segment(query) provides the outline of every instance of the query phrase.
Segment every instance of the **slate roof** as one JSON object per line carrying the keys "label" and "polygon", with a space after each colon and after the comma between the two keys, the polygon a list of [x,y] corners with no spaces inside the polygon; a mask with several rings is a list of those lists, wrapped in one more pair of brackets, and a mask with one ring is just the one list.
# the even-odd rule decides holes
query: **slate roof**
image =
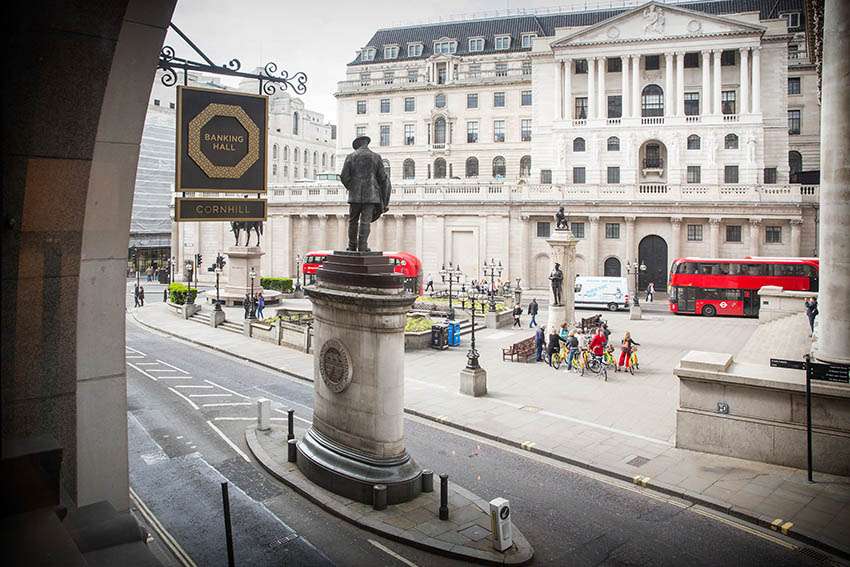
{"label": "slate roof", "polygon": [[[378,30],[363,47],[376,48],[375,58],[370,61],[362,61],[359,56],[348,65],[374,64],[389,61],[420,60],[433,56],[433,42],[445,37],[458,42],[456,55],[478,55],[495,53],[495,35],[511,35],[510,48],[498,52],[518,52],[531,50],[521,46],[521,36],[525,33],[535,33],[539,36],[553,36],[557,27],[590,26],[634,9],[633,7],[574,12],[541,16],[514,16],[383,29]],[[805,29],[803,0],[695,0],[668,5],[713,15],[720,15],[759,11],[761,20],[778,18],[780,13],[788,11],[800,12],[800,30]],[[468,38],[483,37],[485,41],[484,51],[468,52]],[[398,58],[385,60],[383,49],[385,45],[399,45]],[[408,57],[408,43],[423,43],[422,55],[415,57]]]}

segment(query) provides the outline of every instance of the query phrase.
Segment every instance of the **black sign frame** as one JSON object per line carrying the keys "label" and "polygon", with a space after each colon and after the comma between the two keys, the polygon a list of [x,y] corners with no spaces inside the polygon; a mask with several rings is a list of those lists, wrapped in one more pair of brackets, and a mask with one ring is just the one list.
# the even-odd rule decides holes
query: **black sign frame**
{"label": "black sign frame", "polygon": [[[176,197],[175,202],[175,222],[216,222],[239,221],[266,221],[268,214],[268,203],[267,199],[220,198],[210,197],[190,198]],[[216,216],[213,211],[203,211],[195,215],[191,214],[191,207],[203,206],[204,208],[216,205],[227,208],[240,205],[252,210],[246,210],[244,215],[239,216],[239,211],[221,211],[220,216]],[[263,212],[257,214],[258,208]]]}
{"label": "black sign frame", "polygon": [[[262,194],[267,193],[268,175],[268,113],[269,101],[267,96],[183,86],[178,86],[177,99],[176,168],[175,192],[253,193]],[[210,159],[211,151],[201,149],[201,129],[212,120],[218,120],[224,117],[237,126],[237,130],[244,131],[244,139],[238,142],[245,150],[245,156],[236,163],[220,164]],[[235,151],[233,141],[226,139],[221,145]]]}

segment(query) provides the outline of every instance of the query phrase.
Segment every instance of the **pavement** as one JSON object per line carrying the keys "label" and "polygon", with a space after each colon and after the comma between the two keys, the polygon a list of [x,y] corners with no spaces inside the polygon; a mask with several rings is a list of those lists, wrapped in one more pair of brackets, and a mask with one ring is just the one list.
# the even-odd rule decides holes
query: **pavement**
{"label": "pavement", "polygon": [[[524,328],[477,331],[475,343],[487,374],[488,395],[476,399],[458,393],[458,373],[465,365],[469,339],[464,335],[461,346],[442,351],[424,350],[405,353],[405,411],[410,414],[700,504],[787,535],[846,558],[850,557],[850,478],[815,472],[815,483],[808,483],[805,470],[675,448],[676,410],[678,406],[678,381],[671,371],[690,349],[737,353],[743,348],[749,358],[757,359],[759,350],[775,357],[795,357],[800,342],[759,347],[759,322],[751,319],[675,316],[668,313],[664,300],[650,303],[643,303],[643,320],[631,321],[627,312],[605,313],[616,342],[627,329],[640,344],[640,369],[633,375],[611,372],[606,383],[593,373],[583,376],[550,368],[545,364],[502,361],[500,349],[533,334],[524,315]],[[142,325],[312,382],[314,356],[183,319],[150,291],[146,307],[127,310]],[[242,321],[242,309],[226,310],[228,321]],[[590,316],[592,311],[579,311],[577,316]],[[546,321],[545,311],[537,319]]]}

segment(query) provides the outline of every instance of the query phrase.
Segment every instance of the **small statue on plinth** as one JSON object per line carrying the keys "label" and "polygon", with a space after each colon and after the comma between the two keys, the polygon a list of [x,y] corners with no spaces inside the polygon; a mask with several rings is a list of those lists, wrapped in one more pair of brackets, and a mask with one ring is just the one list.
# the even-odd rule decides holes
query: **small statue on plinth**
{"label": "small statue on plinth", "polygon": [[260,236],[263,232],[263,221],[231,221],[231,230],[235,236],[235,246],[239,246],[240,234],[242,230],[246,231],[246,247],[248,247],[250,242],[250,234],[253,229],[257,235],[257,246],[260,247]]}
{"label": "small statue on plinth", "polygon": [[370,231],[370,224],[378,219],[383,213],[387,212],[391,190],[391,185],[380,155],[370,150],[368,146],[371,140],[368,136],[359,136],[351,143],[355,151],[346,157],[341,174],[341,181],[348,191],[349,215],[348,251],[369,252],[367,242]]}
{"label": "small statue on plinth", "polygon": [[568,228],[567,220],[567,216],[564,211],[564,207],[561,206],[555,216],[556,222],[556,230],[567,230]]}
{"label": "small statue on plinth", "polygon": [[563,273],[560,269],[560,264],[555,262],[555,267],[551,272],[549,276],[551,283],[553,294],[553,305],[558,306],[562,305],[561,300],[561,295],[563,279]]}

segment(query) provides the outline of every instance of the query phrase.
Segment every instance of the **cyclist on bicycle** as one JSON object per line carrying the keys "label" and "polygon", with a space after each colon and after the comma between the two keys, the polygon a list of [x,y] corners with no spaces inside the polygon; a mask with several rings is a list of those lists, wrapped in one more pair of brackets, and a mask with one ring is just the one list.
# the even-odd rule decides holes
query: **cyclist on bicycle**
{"label": "cyclist on bicycle", "polygon": [[590,348],[591,352],[595,358],[601,359],[604,353],[604,348],[606,343],[606,339],[601,327],[599,327],[590,344]]}
{"label": "cyclist on bicycle", "polygon": [[547,345],[546,360],[549,365],[552,366],[552,359],[559,352],[561,343],[566,341],[559,335],[558,329],[553,327],[551,334],[549,336]]}
{"label": "cyclist on bicycle", "polygon": [[630,332],[627,331],[621,344],[621,353],[618,366],[618,371],[628,367],[630,363],[630,356],[634,345],[640,346],[640,343],[638,343],[631,338]]}
{"label": "cyclist on bicycle", "polygon": [[[569,349],[568,360],[566,371],[578,371],[578,360],[580,349],[580,342],[574,330],[571,330],[567,336],[566,347]],[[575,368],[573,368],[573,363],[575,360]]]}

